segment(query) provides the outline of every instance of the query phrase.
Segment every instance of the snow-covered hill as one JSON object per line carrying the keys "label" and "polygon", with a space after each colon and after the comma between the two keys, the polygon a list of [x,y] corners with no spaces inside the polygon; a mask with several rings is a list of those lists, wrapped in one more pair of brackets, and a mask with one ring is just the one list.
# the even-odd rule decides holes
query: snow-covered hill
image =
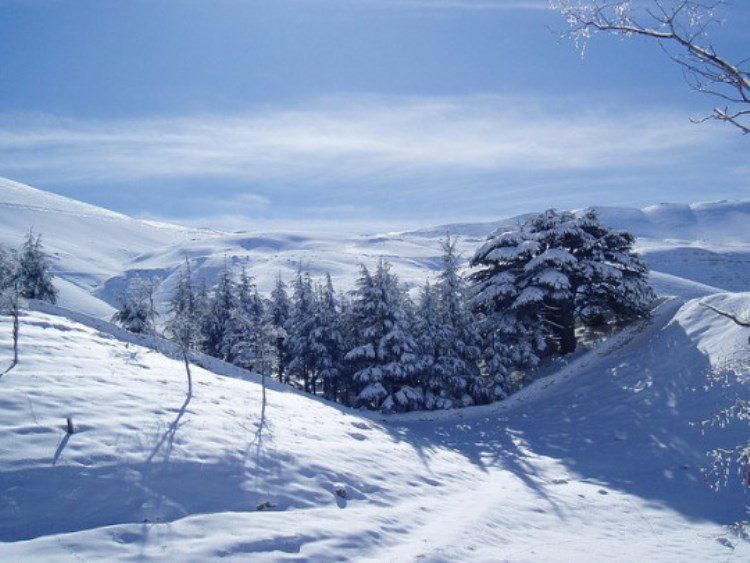
{"label": "snow-covered hill", "polygon": [[[382,418],[353,411],[272,384],[264,409],[258,379],[235,369],[231,378],[195,368],[195,395],[187,402],[184,370],[179,362],[62,316],[32,311],[22,317],[21,363],[0,378],[0,558],[66,561],[127,559],[199,561],[215,557],[326,560],[604,560],[698,561],[750,557],[750,545],[728,534],[725,525],[741,519],[747,499],[735,481],[717,494],[705,486],[700,471],[707,449],[738,443],[747,430],[739,426],[703,434],[691,425],[726,405],[726,393],[702,391],[709,367],[746,352],[746,332],[697,303],[672,300],[661,305],[650,322],[629,329],[502,403],[457,411]],[[713,304],[750,314],[750,293],[710,297]],[[69,437],[64,430],[66,416],[72,416],[78,431]],[[10,350],[3,339],[0,362],[8,362]],[[255,508],[265,500],[275,505],[264,512]],[[8,318],[1,319],[0,334],[8,333]],[[747,384],[727,390],[747,395]],[[338,487],[346,491],[346,499],[335,495]]]}
{"label": "snow-covered hill", "polygon": [[[54,254],[62,305],[103,318],[111,316],[113,303],[135,276],[154,277],[162,282],[157,297],[162,307],[172,292],[177,272],[187,255],[196,269],[211,281],[221,269],[226,257],[235,267],[245,262],[261,289],[269,291],[279,272],[289,280],[300,264],[315,274],[329,271],[340,288],[352,287],[361,263],[372,264],[382,255],[392,261],[402,281],[412,285],[420,284],[439,267],[439,240],[448,232],[461,236],[460,249],[467,258],[491,230],[520,222],[524,216],[488,223],[448,225],[420,231],[371,235],[312,232],[303,230],[280,233],[226,233],[196,230],[139,220],[51,194],[7,180],[0,180],[0,244],[16,245],[31,226],[43,234],[46,246]],[[643,209],[599,208],[605,222],[634,232],[638,237],[638,246],[655,271],[653,280],[660,293],[688,298],[723,291],[741,291],[750,288],[750,233],[746,226],[750,220],[750,202],[720,202],[694,205],[661,205]]]}
{"label": "snow-covered hill", "polygon": [[123,215],[46,192],[15,182],[0,178],[0,244],[17,247],[30,229],[42,234],[45,247],[53,255],[62,302],[67,306],[95,315],[106,317],[111,315],[112,308],[91,296],[94,291],[108,280],[130,269],[132,260],[144,253],[153,252],[172,244],[185,243],[203,238],[209,234],[172,225],[137,220]]}

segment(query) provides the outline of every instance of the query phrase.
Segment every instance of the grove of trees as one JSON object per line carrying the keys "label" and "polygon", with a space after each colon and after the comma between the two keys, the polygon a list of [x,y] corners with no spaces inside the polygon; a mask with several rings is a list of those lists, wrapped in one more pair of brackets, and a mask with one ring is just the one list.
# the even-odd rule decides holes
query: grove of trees
{"label": "grove of trees", "polygon": [[[190,381],[189,354],[193,349],[346,405],[395,412],[423,409],[441,409],[492,402],[522,387],[542,358],[574,352],[581,327],[596,329],[646,316],[655,297],[648,283],[646,265],[633,251],[633,236],[602,225],[595,212],[572,213],[550,210],[511,230],[492,234],[470,260],[471,274],[464,276],[455,238],[442,241],[441,269],[433,283],[425,282],[413,298],[383,258],[373,268],[362,265],[355,287],[347,292],[336,291],[329,275],[317,281],[301,268],[288,285],[279,277],[270,296],[261,295],[245,266],[235,275],[227,260],[210,289],[203,278],[196,277],[187,259],[179,275],[164,326],[168,336],[181,345]],[[154,331],[153,291],[139,285],[124,298],[115,319],[131,331],[140,333]]]}

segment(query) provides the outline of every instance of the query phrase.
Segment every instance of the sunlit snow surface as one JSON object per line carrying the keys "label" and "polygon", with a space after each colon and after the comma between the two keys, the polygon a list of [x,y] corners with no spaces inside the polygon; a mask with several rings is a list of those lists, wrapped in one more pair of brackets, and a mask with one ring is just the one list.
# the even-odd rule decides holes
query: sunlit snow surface
{"label": "sunlit snow surface", "polygon": [[[159,341],[140,342],[102,322],[55,308],[27,313],[22,317],[20,363],[0,379],[0,560],[88,561],[113,559],[203,561],[209,558],[408,561],[505,560],[741,561],[750,558],[750,545],[730,534],[725,526],[742,519],[749,500],[732,474],[729,487],[714,493],[702,479],[709,448],[733,446],[748,438],[745,424],[703,434],[694,425],[728,404],[736,393],[748,397],[748,382],[705,392],[709,368],[748,355],[748,333],[690,299],[699,298],[750,317],[750,293],[722,293],[750,289],[748,203],[732,202],[690,206],[660,206],[644,210],[602,209],[604,221],[632,230],[655,271],[651,277],[662,295],[677,295],[659,306],[652,320],[630,328],[568,362],[503,403],[454,411],[390,416],[348,410],[272,384],[264,410],[258,378],[215,360],[201,360],[211,371],[194,367],[195,393],[188,403],[183,364],[152,350],[169,348]],[[467,256],[489,232],[517,219],[490,224],[456,225],[417,232],[371,236],[311,233],[227,234],[146,223],[3,180],[0,184],[0,243],[16,244],[32,224],[54,255],[62,306],[100,318],[109,318],[116,295],[138,274],[163,279],[160,297],[168,296],[176,269],[188,254],[198,270],[212,277],[227,258],[237,264],[244,260],[265,289],[280,269],[288,277],[301,262],[315,273],[329,269],[340,286],[349,286],[360,263],[387,256],[405,282],[420,283],[438,264],[438,240],[446,230],[461,236]],[[0,318],[0,373],[10,364],[9,319]],[[72,416],[78,432],[65,436],[65,417]],[[267,500],[273,506],[261,512],[255,509]],[[343,486],[346,499],[334,494]]]}
{"label": "sunlit snow surface", "polygon": [[[651,322],[625,331],[501,404],[443,413],[419,413],[390,417],[368,416],[273,386],[264,411],[257,379],[220,376],[195,368],[195,396],[186,404],[184,371],[180,363],[59,316],[33,312],[23,316],[21,363],[0,379],[0,409],[4,427],[0,437],[0,540],[0,559],[88,560],[118,558],[199,560],[219,556],[316,559],[437,560],[639,559],[680,561],[750,556],[750,545],[729,535],[722,526],[742,518],[747,497],[736,483],[716,494],[704,484],[700,471],[708,448],[740,442],[747,430],[740,426],[704,435],[692,425],[725,404],[725,392],[702,392],[707,369],[746,342],[746,333],[702,306],[672,300],[661,305]],[[714,296],[710,302],[750,313],[750,294]],[[70,414],[79,430],[66,438],[63,425]],[[255,509],[265,499],[276,505],[266,512]],[[346,500],[334,495],[338,483],[347,489]],[[8,334],[8,321],[4,317],[0,332]],[[10,361],[7,344],[1,358]]]}
{"label": "sunlit snow surface", "polygon": [[[102,318],[110,318],[119,296],[137,276],[157,279],[161,284],[157,296],[162,312],[174,286],[178,270],[188,256],[197,278],[204,274],[211,283],[226,261],[238,269],[244,263],[263,291],[270,290],[279,272],[288,282],[300,266],[317,276],[329,271],[338,289],[351,289],[363,263],[371,266],[382,256],[391,261],[401,280],[412,286],[420,284],[440,267],[440,240],[447,233],[460,237],[459,248],[467,260],[490,232],[516,225],[525,217],[516,217],[488,223],[446,225],[412,232],[376,234],[349,234],[306,231],[304,222],[293,225],[288,232],[257,233],[249,223],[247,232],[233,233],[187,229],[178,226],[142,221],[58,196],[0,178],[0,244],[17,246],[31,225],[44,236],[45,247],[53,254],[63,306]],[[644,209],[600,207],[603,222],[638,234],[638,246],[652,267],[654,284],[662,294],[690,298],[720,291],[744,291],[750,287],[750,200],[691,205],[662,205]]]}

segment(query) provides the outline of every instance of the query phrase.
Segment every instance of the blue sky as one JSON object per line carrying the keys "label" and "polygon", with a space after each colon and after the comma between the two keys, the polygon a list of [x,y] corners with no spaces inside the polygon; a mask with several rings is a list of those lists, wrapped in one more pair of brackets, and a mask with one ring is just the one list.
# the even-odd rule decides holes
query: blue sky
{"label": "blue sky", "polygon": [[[677,68],[651,42],[595,37],[583,56],[553,32],[565,29],[561,17],[546,8],[547,0],[117,0],[0,0],[0,175],[130,214],[231,229],[331,228],[367,231],[492,218],[553,206],[628,205],[750,197],[749,139],[726,127],[692,124],[689,119],[710,111],[713,100],[690,91]],[[750,6],[739,2],[722,13],[728,20],[712,37],[716,46],[736,59],[750,57]]]}

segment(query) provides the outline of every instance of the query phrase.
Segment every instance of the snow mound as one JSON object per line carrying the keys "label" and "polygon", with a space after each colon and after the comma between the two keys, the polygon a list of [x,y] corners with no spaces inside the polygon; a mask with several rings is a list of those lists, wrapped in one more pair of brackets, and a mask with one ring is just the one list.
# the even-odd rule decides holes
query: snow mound
{"label": "snow mound", "polygon": [[[351,411],[272,384],[264,408],[258,378],[239,370],[230,378],[195,367],[195,395],[187,401],[183,366],[149,348],[115,338],[105,325],[34,311],[22,317],[21,363],[0,378],[0,541],[0,560],[155,559],[204,560],[216,557],[328,560],[599,560],[611,557],[667,561],[748,558],[750,544],[737,541],[723,526],[742,518],[746,499],[735,482],[716,494],[705,485],[701,472],[707,449],[735,444],[747,436],[742,426],[703,434],[692,425],[726,405],[727,390],[703,391],[709,368],[747,354],[747,332],[700,304],[673,299],[661,304],[650,321],[631,327],[502,403],[442,413],[414,413],[383,418]],[[750,294],[720,294],[705,298],[714,306],[750,315]],[[65,417],[72,416],[78,431],[65,434]],[[0,361],[10,361],[7,342],[0,347]],[[8,318],[1,318],[0,335],[9,333]],[[748,389],[739,384],[728,391],[747,394]]]}

